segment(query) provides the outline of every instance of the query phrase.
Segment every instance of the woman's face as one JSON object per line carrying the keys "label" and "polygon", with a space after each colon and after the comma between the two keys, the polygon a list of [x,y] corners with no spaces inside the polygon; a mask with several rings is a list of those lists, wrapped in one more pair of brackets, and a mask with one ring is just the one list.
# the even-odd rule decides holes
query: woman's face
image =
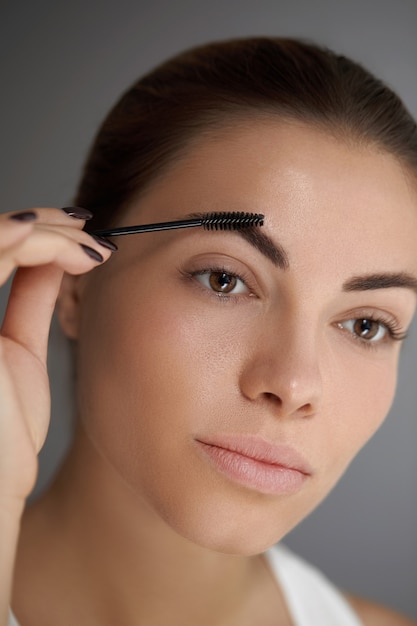
{"label": "woman's face", "polygon": [[265,225],[256,231],[273,241],[259,241],[236,232],[207,232],[200,228],[117,238],[119,250],[108,263],[75,283],[80,300],[79,325],[69,333],[78,337],[78,396],[81,416],[90,438],[119,474],[145,503],[176,532],[201,545],[225,552],[258,553],[281,538],[325,497],[355,455],[381,424],[393,400],[402,334],[408,329],[416,304],[417,274],[417,193],[394,157],[367,147],[351,146],[302,124],[261,121],[230,129],[197,143],[125,214],[124,224],[172,220],[195,212],[240,211],[264,213]]}

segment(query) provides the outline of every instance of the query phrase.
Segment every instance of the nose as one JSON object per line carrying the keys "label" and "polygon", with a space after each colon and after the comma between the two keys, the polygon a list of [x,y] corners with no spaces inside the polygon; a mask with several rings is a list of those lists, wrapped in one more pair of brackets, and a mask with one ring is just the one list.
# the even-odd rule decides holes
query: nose
{"label": "nose", "polygon": [[321,403],[323,391],[322,377],[320,368],[318,339],[311,330],[307,331],[305,324],[292,324],[288,327],[269,329],[265,326],[256,337],[245,358],[239,381],[241,393],[249,400],[267,405],[278,417],[309,417],[316,413]]}

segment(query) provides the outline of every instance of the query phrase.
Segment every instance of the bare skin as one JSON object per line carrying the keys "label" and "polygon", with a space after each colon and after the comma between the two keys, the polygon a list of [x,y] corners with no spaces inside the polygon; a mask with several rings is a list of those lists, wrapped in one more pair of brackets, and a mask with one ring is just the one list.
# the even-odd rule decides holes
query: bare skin
{"label": "bare skin", "polygon": [[[383,273],[417,275],[417,198],[408,176],[394,158],[369,148],[354,148],[306,126],[258,122],[197,145],[126,213],[125,224],[170,219],[198,210],[256,210],[266,214],[265,233],[288,250],[289,269],[279,268],[237,234],[188,233],[125,239],[110,262],[83,278],[66,277],[61,288],[59,313],[64,332],[77,342],[79,428],[72,450],[53,487],[24,515],[16,568],[13,607],[23,626],[84,623],[103,626],[114,624],[250,626],[292,625],[282,594],[259,554],[281,538],[327,495],[355,455],[384,420],[394,394],[400,342],[393,339],[388,329],[404,332],[409,326],[417,303],[414,289],[402,286],[370,290],[345,288],[356,277]],[[283,442],[302,455],[309,467],[300,487],[290,494],[275,495],[234,482],[207,461],[196,442],[220,431],[260,437],[275,443]],[[238,279],[229,299],[217,294],[209,278],[219,269]],[[372,342],[358,336],[354,320],[373,319]],[[371,605],[356,604],[366,624],[376,623]]]}
{"label": "bare skin", "polygon": [[80,273],[91,270],[98,263],[83,251],[79,243],[101,252],[104,261],[111,253],[81,231],[84,221],[75,219],[56,209],[34,209],[36,220],[10,220],[10,214],[0,215],[0,284],[4,283],[18,266],[0,336],[0,396],[1,400],[0,441],[0,529],[2,558],[0,562],[0,624],[6,624],[11,590],[12,571],[20,520],[25,501],[35,483],[37,468],[37,455],[43,443],[48,428],[50,407],[49,384],[46,366],[47,344],[50,322],[64,271],[71,273]]}
{"label": "bare skin", "polygon": [[[60,624],[87,623],[93,626],[112,623],[181,626],[194,624],[227,626],[261,624],[275,626],[278,614],[284,626],[292,625],[281,593],[261,557],[226,556],[200,549],[177,535],[149,511],[146,517],[142,508],[138,520],[137,506],[125,485],[121,487],[117,476],[109,475],[105,486],[111,493],[118,492],[117,499],[103,508],[99,499],[91,499],[91,491],[98,487],[88,483],[103,478],[92,471],[86,484],[84,470],[85,454],[94,455],[87,442],[79,443],[79,462],[64,470],[55,489],[66,493],[65,500],[56,493],[50,494],[41,505],[30,512],[22,531],[21,558],[17,563],[21,578],[16,587],[14,603],[20,610],[21,624],[48,626],[58,619]],[[43,564],[41,577],[34,577],[34,565],[40,558]],[[103,553],[103,546],[117,527],[117,537]],[[81,516],[73,515],[74,504],[79,512],[80,498],[83,502]],[[120,503],[125,513],[122,525],[118,511]],[[88,600],[86,604],[85,584],[88,585]],[[80,554],[78,539],[84,547]],[[125,505],[130,501],[130,514]],[[45,589],[52,590],[46,598]],[[103,471],[112,472],[107,466]],[[136,536],[135,543],[130,542]]]}

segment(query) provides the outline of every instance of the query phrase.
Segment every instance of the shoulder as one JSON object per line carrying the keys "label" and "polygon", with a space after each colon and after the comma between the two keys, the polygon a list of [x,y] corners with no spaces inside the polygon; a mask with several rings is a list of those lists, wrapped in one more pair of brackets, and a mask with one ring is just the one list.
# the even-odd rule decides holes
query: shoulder
{"label": "shoulder", "polygon": [[365,626],[417,626],[417,622],[409,618],[383,606],[373,602],[350,594],[346,594],[346,598],[354,610]]}

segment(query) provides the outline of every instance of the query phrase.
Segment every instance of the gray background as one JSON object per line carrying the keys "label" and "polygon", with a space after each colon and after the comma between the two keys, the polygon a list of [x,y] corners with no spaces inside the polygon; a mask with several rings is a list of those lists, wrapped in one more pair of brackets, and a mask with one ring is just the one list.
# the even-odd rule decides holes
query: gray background
{"label": "gray background", "polygon": [[[70,202],[87,147],[99,122],[117,97],[137,76],[180,49],[205,41],[243,35],[260,34],[301,36],[324,43],[361,61],[392,85],[401,95],[412,112],[417,116],[417,0],[332,2],[300,0],[240,0],[203,2],[199,0],[91,2],[76,0],[68,2],[30,0],[3,2],[0,10],[1,144],[0,210],[15,210],[32,206],[66,206]],[[287,543],[316,564],[343,587],[388,604],[417,617],[417,387],[416,383],[417,335],[414,330],[404,348],[398,396],[387,422],[350,468],[333,494],[287,538]],[[66,343],[54,322],[51,338],[50,361],[53,395],[53,420],[47,444],[41,456],[41,473],[38,489],[43,488],[66,446],[71,428],[70,366]],[[4,308],[7,287],[1,292],[0,309]]]}

